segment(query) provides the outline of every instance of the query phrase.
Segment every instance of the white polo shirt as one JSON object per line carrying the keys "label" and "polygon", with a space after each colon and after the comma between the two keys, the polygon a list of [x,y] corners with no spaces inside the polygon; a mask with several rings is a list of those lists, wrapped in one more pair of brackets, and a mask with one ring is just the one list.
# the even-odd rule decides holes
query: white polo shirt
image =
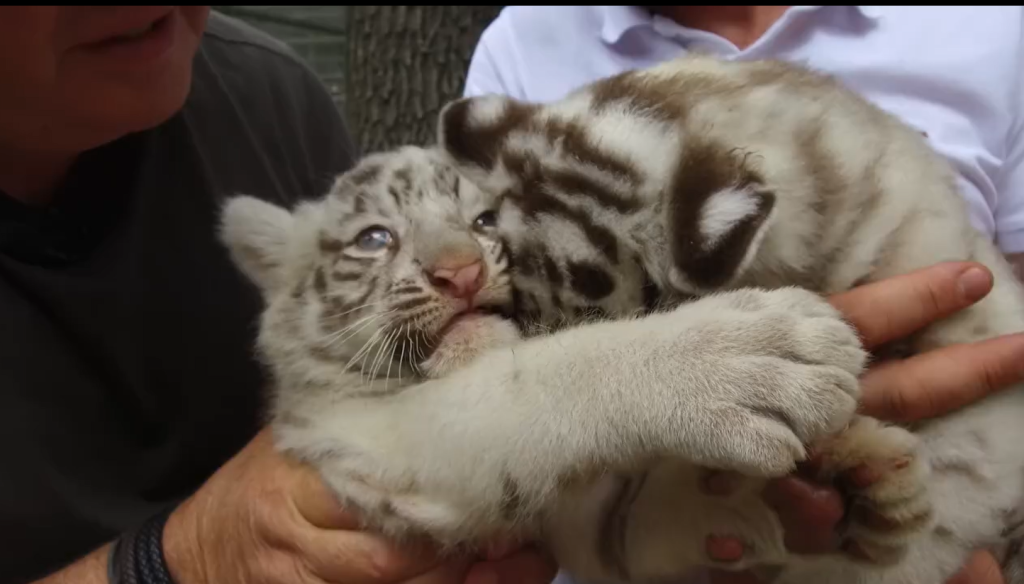
{"label": "white polo shirt", "polygon": [[883,108],[925,133],[935,148],[955,164],[974,225],[990,235],[1006,253],[1024,252],[1024,49],[1024,6],[976,7],[803,6],[790,8],[756,43],[742,51],[720,36],[685,27],[635,6],[509,6],[484,32],[472,58],[464,94],[501,93],[530,101],[554,101],[580,85],[627,70],[653,65],[699,47],[732,60],[774,58],[803,63],[832,74]]}

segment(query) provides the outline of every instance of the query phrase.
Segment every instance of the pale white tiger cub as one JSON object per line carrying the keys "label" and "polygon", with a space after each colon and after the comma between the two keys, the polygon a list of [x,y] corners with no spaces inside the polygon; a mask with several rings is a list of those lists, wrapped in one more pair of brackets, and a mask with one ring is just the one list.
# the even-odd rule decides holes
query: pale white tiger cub
{"label": "pale white tiger cub", "polygon": [[[558,331],[520,342],[513,323],[491,313],[511,311],[514,292],[495,224],[499,200],[458,176],[437,152],[410,147],[367,157],[321,199],[287,210],[247,197],[232,198],[224,210],[222,234],[238,264],[260,286],[267,304],[260,323],[258,347],[273,377],[271,422],[280,448],[315,465],[343,502],[373,528],[398,537],[430,535],[448,546],[477,545],[512,536],[544,540],[565,569],[586,579],[640,581],[644,575],[689,568],[702,561],[701,494],[693,477],[672,477],[675,494],[687,504],[668,523],[676,550],[661,559],[640,556],[628,516],[626,501],[640,493],[642,471],[662,459],[726,468],[758,476],[782,476],[805,457],[804,444],[840,429],[851,417],[866,356],[854,331],[818,295],[798,289],[734,291],[645,318],[621,306],[630,318]],[[664,540],[665,523],[660,516],[649,533]],[[588,276],[569,267],[565,282]]]}
{"label": "pale white tiger cub", "polygon": [[[442,111],[439,141],[466,177],[502,200],[497,228],[512,253],[520,311],[544,327],[571,320],[572,314],[600,311],[612,317],[630,314],[647,297],[670,307],[685,298],[724,290],[795,285],[827,295],[946,260],[975,260],[988,266],[995,274],[995,289],[980,303],[919,333],[908,344],[915,351],[1024,331],[1024,291],[995,247],[971,226],[951,169],[919,133],[822,74],[778,62],[728,62],[696,55],[596,82],[552,104],[530,104],[495,95],[456,100]],[[990,548],[1010,565],[1016,561],[1024,493],[1024,391],[1016,387],[959,412],[903,431],[856,417],[837,443],[824,444],[828,457],[842,467],[865,457],[904,452],[903,462],[878,466],[881,483],[853,495],[844,537],[855,554],[812,559],[786,555],[778,521],[750,496],[758,481],[724,506],[672,497],[678,478],[692,472],[686,465],[656,467],[630,495],[625,530],[617,552],[631,579],[668,576],[702,549],[680,548],[686,528],[744,536],[754,551],[737,568],[760,565],[780,583],[857,582],[943,584],[975,548]],[[642,368],[659,365],[653,356],[638,354],[633,362],[615,363],[635,375],[638,392],[650,389]],[[742,338],[774,323],[766,314],[741,325],[722,313],[720,322]],[[671,318],[655,316],[656,326],[670,326]],[[755,379],[757,371],[735,372]]]}

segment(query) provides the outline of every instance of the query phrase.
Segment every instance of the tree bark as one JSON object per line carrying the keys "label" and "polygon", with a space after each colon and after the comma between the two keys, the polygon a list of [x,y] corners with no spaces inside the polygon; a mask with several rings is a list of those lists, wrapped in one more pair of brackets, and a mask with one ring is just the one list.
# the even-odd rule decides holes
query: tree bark
{"label": "tree bark", "polygon": [[437,114],[444,103],[461,95],[469,61],[482,30],[497,16],[502,6],[353,6],[349,8],[345,109],[346,118],[364,154],[406,144],[426,144],[434,141]]}

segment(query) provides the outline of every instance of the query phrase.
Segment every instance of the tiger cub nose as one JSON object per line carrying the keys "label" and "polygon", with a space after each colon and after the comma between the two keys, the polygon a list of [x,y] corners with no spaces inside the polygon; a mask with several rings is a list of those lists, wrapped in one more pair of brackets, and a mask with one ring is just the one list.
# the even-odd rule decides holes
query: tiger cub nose
{"label": "tiger cub nose", "polygon": [[441,292],[452,297],[462,299],[472,298],[483,286],[486,276],[483,264],[480,260],[475,260],[468,263],[464,262],[445,264],[441,261],[431,270],[427,270],[427,276],[432,285]]}

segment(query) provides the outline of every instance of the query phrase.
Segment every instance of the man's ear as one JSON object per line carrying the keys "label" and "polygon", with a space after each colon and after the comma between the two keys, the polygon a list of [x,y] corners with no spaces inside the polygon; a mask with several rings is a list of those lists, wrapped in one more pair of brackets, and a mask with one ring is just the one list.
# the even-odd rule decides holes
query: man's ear
{"label": "man's ear", "polygon": [[459,98],[446,104],[440,111],[437,129],[438,145],[458,163],[476,165],[490,171],[496,163],[502,144],[510,132],[527,123],[536,106],[518,101],[510,97],[496,94]]}
{"label": "man's ear", "polygon": [[222,208],[220,232],[221,239],[227,247],[234,262],[265,294],[275,291],[284,284],[284,268],[295,218],[287,210],[254,197],[242,195],[230,198]]}
{"label": "man's ear", "polygon": [[776,212],[776,196],[764,184],[756,173],[746,166],[746,160],[724,152],[690,153],[678,171],[670,201],[667,219],[671,241],[672,264],[668,274],[670,283],[679,291],[694,294],[705,293],[726,286],[743,275],[756,255]]}

